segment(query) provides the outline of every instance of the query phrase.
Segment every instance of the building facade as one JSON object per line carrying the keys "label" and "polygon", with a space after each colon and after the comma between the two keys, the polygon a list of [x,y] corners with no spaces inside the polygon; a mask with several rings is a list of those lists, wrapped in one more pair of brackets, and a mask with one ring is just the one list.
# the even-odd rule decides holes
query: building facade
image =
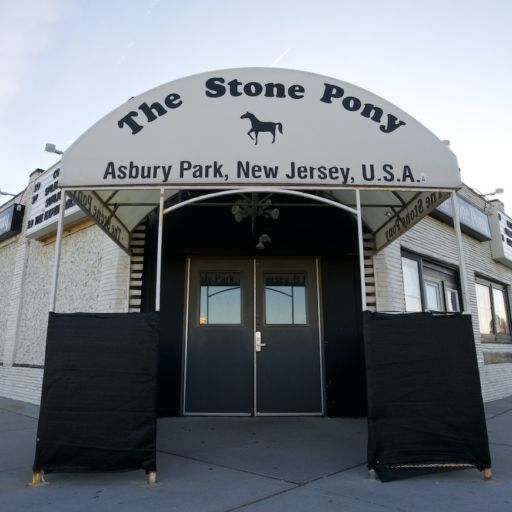
{"label": "building facade", "polygon": [[[255,218],[261,229],[270,234],[268,242],[250,233],[251,216],[237,223],[233,209],[242,198],[233,197],[226,201],[187,207],[170,214],[164,225],[162,281],[162,308],[163,330],[160,355],[159,414],[230,413],[230,405],[217,402],[209,412],[200,400],[216,375],[194,375],[195,354],[193,342],[202,345],[201,333],[190,319],[192,309],[198,313],[198,325],[214,324],[216,314],[221,325],[244,323],[238,318],[225,317],[230,301],[214,303],[213,294],[240,286],[235,275],[225,272],[227,260],[231,269],[248,266],[255,283],[260,268],[270,270],[261,301],[267,301],[267,323],[272,324],[271,314],[285,311],[288,306],[268,297],[269,290],[294,293],[290,320],[275,319],[276,325],[284,322],[293,326],[293,336],[300,336],[301,316],[315,319],[321,334],[321,344],[302,356],[305,361],[320,356],[309,376],[321,384],[311,402],[310,412],[334,415],[364,415],[364,352],[361,336],[358,291],[357,245],[353,220],[350,215],[277,196],[272,198],[272,207],[280,212]],[[0,208],[0,216],[17,205],[24,207],[22,223],[13,231],[5,222],[0,244],[0,280],[3,292],[0,297],[0,395],[37,404],[40,397],[55,248],[56,214],[46,214],[53,209],[57,166],[32,173],[27,189]],[[508,259],[512,236],[512,223],[498,201],[489,202],[464,185],[458,195],[463,230],[464,252],[475,343],[484,401],[493,400],[512,394],[512,339],[510,329],[512,259]],[[56,312],[135,312],[154,309],[156,234],[156,214],[151,211],[135,230],[128,255],[72,203],[67,206]],[[432,311],[458,312],[463,304],[456,239],[450,212],[443,206],[426,217],[377,254],[371,234],[365,234],[365,275],[368,309],[381,312]],[[240,360],[234,359],[221,372],[244,367]],[[334,239],[328,228],[335,222],[343,236]],[[304,273],[307,279],[314,288],[305,292]],[[213,367],[216,353],[208,354]],[[264,407],[273,412],[272,400]],[[335,339],[346,337],[345,343],[338,344]],[[264,341],[272,335],[262,330]],[[254,247],[254,242],[262,243],[264,249]],[[260,397],[269,391],[259,389]],[[307,385],[301,395],[314,386]]]}
{"label": "building facade", "polygon": [[[0,299],[0,395],[38,403],[41,388],[48,312],[131,313],[159,311],[160,325],[157,393],[159,415],[303,415],[362,416],[367,411],[365,344],[363,319],[368,312],[430,312],[423,316],[435,324],[440,314],[471,314],[484,399],[489,400],[512,394],[512,341],[510,329],[510,289],[512,261],[512,222],[498,202],[489,203],[462,183],[457,161],[450,148],[411,116],[376,95],[341,80],[299,71],[270,68],[242,68],[209,72],[169,82],[132,98],[93,125],[64,152],[60,162],[45,171],[34,171],[27,189],[0,210],[0,275],[4,292]],[[467,317],[443,317],[468,324],[464,339],[473,346]],[[404,325],[418,317],[399,315]]]}

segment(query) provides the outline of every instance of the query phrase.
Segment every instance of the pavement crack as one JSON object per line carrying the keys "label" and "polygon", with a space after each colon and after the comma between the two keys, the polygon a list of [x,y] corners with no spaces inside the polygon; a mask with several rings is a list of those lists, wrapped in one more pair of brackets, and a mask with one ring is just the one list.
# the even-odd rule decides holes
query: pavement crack
{"label": "pavement crack", "polygon": [[256,504],[275,497],[289,492],[294,490],[301,486],[298,485],[288,489],[282,490],[260,498],[255,500],[250,501],[232,508],[226,509],[222,512],[233,512],[237,510],[240,510],[248,506]]}
{"label": "pavement crack", "polygon": [[330,473],[313,479],[305,483],[304,485],[318,481],[324,478],[328,478],[337,475],[341,474],[345,472],[362,466],[366,466],[367,464],[366,462],[362,462],[345,468],[341,470]]}
{"label": "pavement crack", "polygon": [[512,448],[512,444],[507,443],[493,442],[489,442],[489,445],[494,446],[502,446]]}
{"label": "pavement crack", "polygon": [[12,409],[8,409],[1,407],[0,408],[0,412],[5,412],[18,415],[19,416],[27,417],[37,421],[38,420],[38,416],[34,417],[34,415],[17,411],[13,411]]}
{"label": "pavement crack", "polygon": [[26,428],[16,428],[4,430],[0,430],[0,433],[5,434],[3,433],[18,432],[25,432],[30,431],[37,432],[37,427],[30,427]]}
{"label": "pavement crack", "polygon": [[486,417],[487,421],[489,421],[498,417],[512,412],[512,408],[506,410],[496,414],[487,418]]}
{"label": "pavement crack", "polygon": [[256,472],[214,462],[207,460],[189,456],[164,450],[160,449],[159,448],[158,452],[190,460],[196,462],[198,462],[222,468],[240,472],[252,475],[266,478],[290,484],[294,486],[299,486],[304,484],[301,483],[270,475]]}
{"label": "pavement crack", "polygon": [[[399,512],[410,512],[410,509],[405,509],[399,506],[383,504],[375,501],[342,493],[327,491],[317,488],[313,488],[317,493],[323,492],[330,496],[334,496],[355,502],[371,505],[373,507],[378,507],[385,510],[393,510]],[[291,488],[274,493],[232,508],[226,509],[222,512],[234,512],[238,510],[241,510],[252,505],[263,502],[268,500],[294,491],[305,486],[307,484],[302,484]]]}

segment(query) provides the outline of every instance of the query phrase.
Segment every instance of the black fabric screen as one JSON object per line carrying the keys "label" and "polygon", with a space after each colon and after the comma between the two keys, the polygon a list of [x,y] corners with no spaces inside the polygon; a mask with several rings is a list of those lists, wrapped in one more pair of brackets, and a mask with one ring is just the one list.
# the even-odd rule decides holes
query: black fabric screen
{"label": "black fabric screen", "polygon": [[369,467],[375,469],[382,481],[398,479],[443,468],[471,465],[481,469],[491,464],[471,319],[470,315],[436,315],[427,313],[390,314],[365,312],[364,319],[368,393],[368,416],[369,426],[368,459]]}
{"label": "black fabric screen", "polygon": [[45,364],[34,468],[48,472],[85,472],[135,469],[156,470],[156,378],[159,313],[125,314],[60,314],[50,313],[48,327]]}

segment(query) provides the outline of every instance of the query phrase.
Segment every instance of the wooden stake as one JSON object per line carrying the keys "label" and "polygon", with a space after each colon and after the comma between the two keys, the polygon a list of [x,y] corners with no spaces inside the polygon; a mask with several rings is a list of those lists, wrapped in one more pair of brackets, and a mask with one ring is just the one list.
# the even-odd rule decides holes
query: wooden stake
{"label": "wooden stake", "polygon": [[42,472],[41,470],[34,470],[32,473],[32,479],[30,484],[29,485],[33,486],[37,486],[41,485],[45,483]]}
{"label": "wooden stake", "polygon": [[490,467],[488,468],[484,468],[483,470],[483,474],[484,480],[490,480],[493,478],[492,475],[492,471]]}
{"label": "wooden stake", "polygon": [[156,471],[148,471],[147,476],[147,481],[149,485],[153,485],[156,484]]}

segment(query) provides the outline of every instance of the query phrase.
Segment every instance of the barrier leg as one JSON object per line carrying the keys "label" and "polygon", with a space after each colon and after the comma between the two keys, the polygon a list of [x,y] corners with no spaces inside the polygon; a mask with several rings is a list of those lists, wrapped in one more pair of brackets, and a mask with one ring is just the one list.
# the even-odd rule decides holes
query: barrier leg
{"label": "barrier leg", "polygon": [[34,470],[32,473],[32,479],[29,485],[32,486],[37,486],[41,485],[45,483],[42,472],[41,470]]}
{"label": "barrier leg", "polygon": [[148,471],[147,474],[147,481],[148,485],[151,485],[156,484],[156,471]]}

